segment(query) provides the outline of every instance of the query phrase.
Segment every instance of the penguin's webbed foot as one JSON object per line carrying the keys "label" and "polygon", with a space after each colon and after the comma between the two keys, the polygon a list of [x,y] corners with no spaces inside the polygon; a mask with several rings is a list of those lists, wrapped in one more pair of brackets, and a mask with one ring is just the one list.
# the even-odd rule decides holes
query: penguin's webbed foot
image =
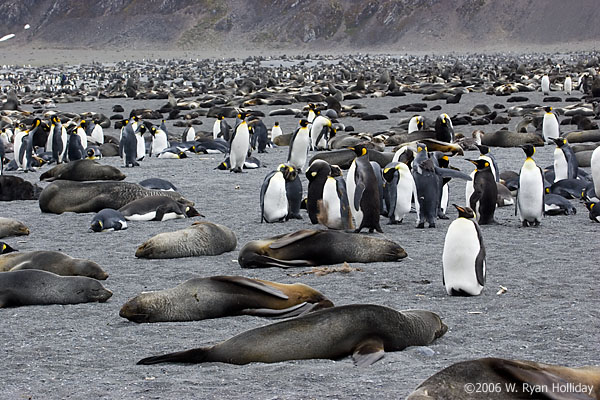
{"label": "penguin's webbed foot", "polygon": [[393,219],[390,219],[388,223],[388,225],[400,225],[402,222],[402,220],[398,221]]}
{"label": "penguin's webbed foot", "polygon": [[417,224],[416,227],[418,229],[424,229],[424,222],[421,222]]}
{"label": "penguin's webbed foot", "polygon": [[441,219],[446,220],[450,218],[444,213],[440,213],[439,215],[438,213],[438,218]]}
{"label": "penguin's webbed foot", "polygon": [[434,223],[429,223],[428,227],[431,228],[436,228],[436,224]]}

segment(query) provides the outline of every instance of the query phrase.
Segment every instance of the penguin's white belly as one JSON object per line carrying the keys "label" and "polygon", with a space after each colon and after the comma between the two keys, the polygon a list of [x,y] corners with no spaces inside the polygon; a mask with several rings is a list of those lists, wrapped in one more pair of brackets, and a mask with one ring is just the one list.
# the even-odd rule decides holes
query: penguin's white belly
{"label": "penguin's white belly", "polygon": [[394,213],[394,217],[396,221],[401,221],[407,213],[409,213],[411,209],[411,203],[413,195],[414,187],[414,180],[411,174],[407,173],[408,174],[401,174],[397,184],[396,191],[396,203]]}
{"label": "penguin's white belly", "polygon": [[[446,291],[449,295],[453,290],[461,290],[471,295],[479,295],[484,287],[478,283],[475,265],[477,256],[480,250],[480,245],[476,230],[472,221],[463,218],[459,218],[451,223],[446,234],[443,253],[443,273]],[[485,275],[485,259],[484,261],[484,277]]]}
{"label": "penguin's white belly", "polygon": [[476,171],[474,171],[469,175],[471,178],[471,180],[466,182],[465,193],[465,199],[466,203],[465,204],[470,207],[470,198],[474,191],[473,181]]}
{"label": "penguin's white belly", "polygon": [[342,229],[343,225],[340,209],[341,207],[340,200],[337,193],[337,181],[331,178],[326,180],[323,190],[323,208],[326,212],[326,219],[324,225],[333,229]]}
{"label": "penguin's white belly", "polygon": [[179,158],[179,155],[170,151],[165,151],[167,152],[161,152],[158,156],[158,158],[177,159]]}
{"label": "penguin's white belly", "polygon": [[535,220],[540,222],[542,217],[543,203],[544,202],[543,183],[542,177],[537,168],[531,169],[522,168],[520,173],[518,197],[517,201],[521,221],[527,220],[531,222]]}
{"label": "penguin's white belly", "polygon": [[156,212],[155,210],[142,214],[134,214],[129,216],[125,216],[126,220],[133,221],[149,221],[153,220],[156,216]]}
{"label": "penguin's white belly", "polygon": [[299,169],[303,170],[307,159],[309,144],[310,146],[310,139],[307,134],[298,134],[295,139],[291,151],[289,163],[293,166]]}
{"label": "penguin's white belly", "polygon": [[231,144],[230,155],[231,169],[242,168],[246,159],[249,146],[249,134],[247,128],[244,132],[237,132],[235,137]]}
{"label": "penguin's white belly", "polygon": [[168,144],[166,138],[161,136],[156,135],[153,139],[152,146],[152,154],[156,156],[160,155],[161,152],[167,148],[168,148]]}
{"label": "penguin's white belly", "polygon": [[145,142],[143,138],[143,137],[136,136],[137,145],[136,150],[136,160],[138,160],[138,161],[143,159],[145,155]]}
{"label": "penguin's white belly", "polygon": [[220,132],[220,120],[216,120],[213,125],[213,139],[217,139],[218,135]]}
{"label": "penguin's white belly", "polygon": [[263,216],[267,222],[276,222],[287,216],[288,210],[288,204],[286,195],[285,182],[282,174],[277,174],[272,177],[265,192],[263,208]]}
{"label": "penguin's white belly", "polygon": [[92,131],[91,136],[94,141],[99,145],[105,144],[104,143],[104,136],[102,127],[98,125],[96,125]]}
{"label": "penguin's white belly", "polygon": [[442,191],[440,205],[441,211],[445,214],[447,210],[449,198],[449,191],[448,184],[444,184],[442,188]]}
{"label": "penguin's white belly", "polygon": [[361,210],[354,208],[354,201],[356,185],[355,179],[356,165],[356,161],[353,161],[348,171],[347,178],[347,190],[349,203],[351,212],[355,222],[355,226],[360,226],[363,218],[363,213]]}
{"label": "penguin's white belly", "polygon": [[558,122],[556,118],[553,114],[546,114],[544,116],[542,129],[544,140],[547,141],[550,139],[554,139],[559,137],[559,126]]}
{"label": "penguin's white belly", "polygon": [[165,213],[162,218],[161,221],[164,221],[176,219],[181,219],[185,218],[185,216],[184,214],[180,214],[173,212],[168,212],[170,213]]}
{"label": "penguin's white belly", "polygon": [[45,146],[45,151],[50,152],[54,151],[53,150],[53,145],[52,147],[54,132],[54,128],[52,127],[48,135]]}
{"label": "penguin's white belly", "polygon": [[568,164],[563,151],[559,148],[555,148],[554,153],[554,167],[555,177],[554,182],[568,178]]}
{"label": "penguin's white belly", "polygon": [[598,147],[592,152],[591,163],[591,171],[596,197],[600,198],[600,147]]}

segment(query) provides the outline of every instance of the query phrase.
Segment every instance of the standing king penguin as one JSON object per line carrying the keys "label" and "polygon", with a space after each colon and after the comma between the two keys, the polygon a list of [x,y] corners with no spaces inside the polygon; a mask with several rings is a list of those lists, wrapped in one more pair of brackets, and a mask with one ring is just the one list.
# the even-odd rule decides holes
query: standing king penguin
{"label": "standing king penguin", "polygon": [[600,147],[598,147],[592,152],[591,161],[591,171],[596,197],[600,197]]}
{"label": "standing king penguin", "polygon": [[295,131],[290,140],[288,157],[287,162],[296,168],[301,171],[303,170],[306,162],[310,145],[310,135],[308,126],[309,122],[305,119],[301,119],[299,123],[300,124],[299,128]]}
{"label": "standing king penguin", "polygon": [[376,230],[381,233],[384,233],[380,226],[380,197],[377,179],[370,163],[367,148],[363,145],[358,145],[350,149],[354,151],[357,156],[352,163],[348,171],[347,190],[350,205],[355,221],[357,227],[355,232],[359,232],[364,228],[368,228],[370,233]]}
{"label": "standing king penguin", "polygon": [[560,136],[559,123],[558,118],[555,113],[552,112],[552,107],[548,106],[544,107],[545,113],[543,118],[542,131],[542,135],[545,142],[558,138]]}
{"label": "standing king penguin", "polygon": [[475,165],[477,169],[473,178],[473,192],[469,199],[470,208],[474,211],[478,219],[479,224],[481,225],[494,223],[494,215],[497,203],[497,186],[492,172],[490,163],[484,159],[478,159],[476,160],[467,160]]}
{"label": "standing king penguin", "polygon": [[419,211],[419,204],[414,179],[407,165],[401,162],[394,162],[387,164],[382,173],[385,181],[384,186],[384,196],[387,206],[389,220],[389,224],[401,224],[405,215],[411,211],[411,203],[413,199],[418,214]]}
{"label": "standing king penguin", "polygon": [[544,182],[543,173],[532,158],[535,152],[535,147],[530,144],[522,146],[526,155],[526,159],[520,171],[515,216],[518,211],[522,225],[525,227],[533,225],[537,226],[541,221],[544,211]]}
{"label": "standing king penguin", "polygon": [[286,167],[284,164],[278,166],[277,170],[270,173],[266,176],[262,185],[260,195],[261,217],[261,224],[264,220],[269,223],[276,222],[283,222],[286,218],[288,214],[288,203],[286,193],[286,182],[284,174]]}
{"label": "standing king penguin", "polygon": [[458,218],[451,223],[446,234],[442,258],[443,266],[443,283],[448,294],[454,296],[478,296],[482,291],[485,283],[486,273],[486,253],[480,227],[474,219],[474,211],[467,207],[465,208],[452,204],[459,212]]}
{"label": "standing king penguin", "polygon": [[235,127],[231,136],[230,145],[230,151],[229,155],[230,161],[230,169],[232,172],[241,173],[249,151],[250,143],[250,135],[247,123],[245,119],[247,115],[244,111],[238,114],[239,123]]}
{"label": "standing king penguin", "polygon": [[569,145],[566,139],[560,137],[553,140],[557,147],[554,149],[554,166],[555,178],[554,182],[565,179],[576,179],[578,175],[578,163],[575,154]]}

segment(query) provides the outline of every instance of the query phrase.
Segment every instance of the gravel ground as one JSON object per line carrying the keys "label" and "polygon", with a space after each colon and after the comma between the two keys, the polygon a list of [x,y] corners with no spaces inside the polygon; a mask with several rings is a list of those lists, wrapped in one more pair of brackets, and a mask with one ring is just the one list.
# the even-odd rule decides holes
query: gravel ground
{"label": "gravel ground", "polygon": [[[538,228],[521,228],[512,206],[498,209],[495,216],[500,224],[481,227],[487,251],[487,284],[481,296],[471,298],[447,297],[441,282],[441,260],[445,233],[457,211],[449,210],[450,220],[439,220],[436,229],[414,229],[415,214],[410,214],[400,226],[383,225],[384,237],[401,243],[410,257],[395,263],[352,264],[362,270],[344,274],[291,276],[310,269],[283,269],[242,270],[237,263],[238,250],[248,241],[311,227],[307,216],[281,224],[259,224],[259,188],[266,174],[287,158],[286,146],[259,156],[266,167],[237,174],[212,169],[223,159],[220,155],[201,155],[182,160],[146,159],[139,168],[126,169],[127,181],[136,182],[149,177],[162,177],[174,183],[185,197],[193,201],[206,220],[229,226],[237,235],[237,250],[219,256],[164,260],[141,260],[134,257],[136,247],[155,234],[185,228],[193,221],[131,222],[128,230],[109,233],[87,233],[92,214],[41,214],[37,201],[2,202],[0,216],[20,219],[30,227],[30,236],[4,239],[19,250],[60,250],[70,255],[96,261],[111,275],[104,283],[115,295],[104,304],[34,306],[0,310],[3,339],[0,350],[4,365],[1,399],[95,398],[219,398],[246,399],[363,398],[396,399],[405,397],[422,381],[439,370],[457,361],[488,356],[522,359],[573,366],[599,364],[598,353],[600,318],[596,301],[600,294],[597,276],[600,226],[589,221],[584,205],[574,200],[578,215],[546,217]],[[118,317],[120,305],[140,292],[172,287],[192,277],[235,274],[288,283],[301,282],[320,290],[336,304],[373,303],[400,309],[419,308],[439,312],[450,331],[431,345],[433,356],[416,347],[392,353],[368,368],[356,368],[350,360],[313,360],[239,366],[223,364],[136,366],[142,357],[213,344],[241,332],[270,322],[256,317],[238,317],[183,323],[136,324]],[[366,111],[387,114],[391,120],[368,122],[348,118],[341,121],[359,131],[381,132],[409,114],[389,114],[391,107],[421,100],[419,94],[403,97],[354,100],[366,106]],[[122,104],[127,112],[133,108],[159,108],[165,101],[110,100],[60,105],[60,110],[77,112],[92,111],[109,114],[113,104]],[[506,103],[506,98],[469,93],[455,106],[436,101],[449,115],[468,111],[476,104]],[[518,171],[525,157],[521,149],[492,148],[501,169]],[[551,165],[554,146],[539,147],[535,159],[540,166]],[[464,182],[451,181],[451,202],[464,203]],[[286,132],[291,132],[297,122],[294,117],[277,117]],[[450,162],[468,174],[472,165],[459,156]],[[526,93],[531,102],[542,104],[542,93]],[[14,174],[36,182],[41,172]],[[119,158],[105,158],[101,162],[121,167]],[[204,118],[203,130],[210,131],[213,121]],[[471,133],[473,127],[456,127],[458,132]],[[509,290],[501,296],[496,294],[501,284]],[[270,127],[276,118],[265,117],[265,124]],[[476,152],[466,152],[465,158],[478,156]],[[491,131],[499,126],[483,126],[484,131]],[[514,117],[509,126],[514,127],[519,119]],[[440,111],[425,113],[434,118]]]}

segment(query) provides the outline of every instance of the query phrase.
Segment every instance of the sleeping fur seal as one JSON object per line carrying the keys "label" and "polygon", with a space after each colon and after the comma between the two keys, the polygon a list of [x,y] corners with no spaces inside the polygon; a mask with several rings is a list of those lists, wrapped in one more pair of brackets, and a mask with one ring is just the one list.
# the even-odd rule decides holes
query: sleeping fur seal
{"label": "sleeping fur seal", "polygon": [[51,182],[55,180],[89,181],[106,180],[112,180],[119,181],[125,179],[126,176],[117,168],[109,165],[103,165],[91,159],[82,159],[60,164],[41,174],[39,179]]}
{"label": "sleeping fur seal", "polygon": [[0,238],[8,237],[13,236],[30,235],[30,232],[27,226],[21,222],[12,218],[8,218],[0,217]]}
{"label": "sleeping fur seal", "polygon": [[408,256],[403,248],[396,243],[385,239],[341,231],[305,229],[291,233],[277,236],[267,239],[248,242],[240,251],[238,261],[242,268],[280,267],[282,268],[336,264],[346,262],[363,262],[394,261]]}
{"label": "sleeping fur seal", "polygon": [[120,311],[119,315],[134,322],[190,321],[239,315],[251,315],[284,318],[298,315],[324,308],[333,306],[332,302],[316,290],[303,284],[285,284],[237,276],[214,276],[205,278],[192,278],[173,288],[158,291],[141,293],[124,304]]}
{"label": "sleeping fur seal", "polygon": [[32,251],[28,252],[21,252],[8,254],[0,256],[0,272],[30,269],[44,270],[62,276],[84,276],[96,279],[103,280],[108,278],[108,274],[96,263],[90,260],[74,258],[66,254],[56,251]]}
{"label": "sleeping fur seal", "polygon": [[29,305],[72,304],[91,302],[105,302],[112,296],[112,292],[104,287],[98,280],[92,278],[80,276],[61,276],[45,271],[32,269],[30,270],[21,270],[8,272],[0,274],[0,308]]}
{"label": "sleeping fur seal", "polygon": [[208,222],[195,222],[188,228],[172,232],[167,232],[161,233],[151,238],[137,248],[135,256],[139,258],[146,258],[157,259],[189,257],[207,255],[217,255],[234,250],[237,244],[235,233],[225,226]]}
{"label": "sleeping fur seal", "polygon": [[194,203],[184,198],[176,192],[146,189],[136,183],[105,181],[81,182],[60,180],[52,183],[44,188],[39,198],[39,205],[42,212],[61,214],[65,212],[74,212],[78,213],[97,212],[105,208],[119,209],[131,201],[148,196],[166,196],[193,207]]}
{"label": "sleeping fur seal", "polygon": [[[600,398],[600,367],[573,368],[539,363],[531,361],[510,360],[497,358],[483,358],[460,362],[452,365],[435,374],[419,385],[415,391],[408,396],[406,400],[419,400],[452,399],[460,400],[473,399],[531,399],[535,398],[554,399],[583,399]],[[479,392],[475,390],[482,384],[491,385],[491,389]],[[577,388],[580,390],[561,390],[559,386]]]}
{"label": "sleeping fur seal", "polygon": [[447,327],[436,313],[422,310],[397,311],[383,306],[357,304],[324,309],[295,318],[250,330],[210,347],[200,348],[141,359],[138,363],[146,365],[166,362],[187,363],[222,362],[241,365],[255,362],[274,363],[288,360],[311,359],[339,359],[351,355],[358,366],[368,366],[382,358],[385,351],[399,351],[409,346],[428,345],[447,331]]}

